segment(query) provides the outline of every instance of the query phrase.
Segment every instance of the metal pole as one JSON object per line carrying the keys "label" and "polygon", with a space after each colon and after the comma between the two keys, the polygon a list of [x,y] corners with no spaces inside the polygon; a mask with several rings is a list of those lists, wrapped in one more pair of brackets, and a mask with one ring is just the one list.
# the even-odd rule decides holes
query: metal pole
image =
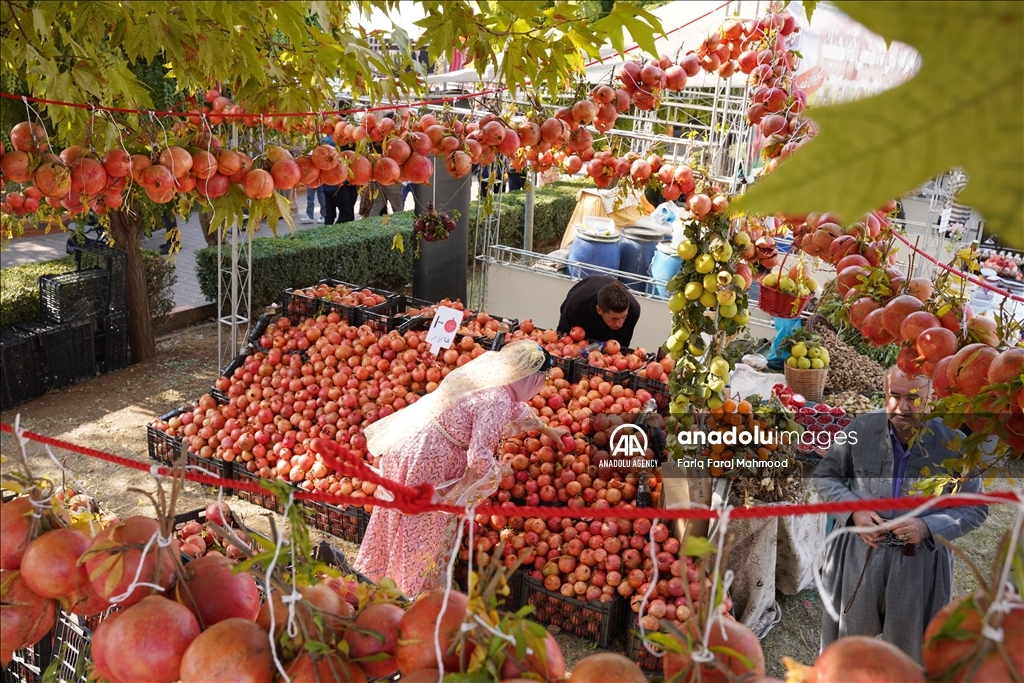
{"label": "metal pole", "polygon": [[537,176],[536,172],[531,170],[529,177],[529,188],[527,192],[524,214],[524,250],[528,252],[533,252],[534,205],[535,203],[535,190],[537,182]]}

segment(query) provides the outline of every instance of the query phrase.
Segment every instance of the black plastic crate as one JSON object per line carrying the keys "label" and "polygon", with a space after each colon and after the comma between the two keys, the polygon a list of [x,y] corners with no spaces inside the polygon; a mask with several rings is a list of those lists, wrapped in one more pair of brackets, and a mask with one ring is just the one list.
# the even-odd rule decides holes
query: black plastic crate
{"label": "black plastic crate", "polygon": [[622,626],[622,618],[626,607],[624,602],[618,595],[610,602],[593,601],[585,602],[546,590],[542,582],[532,577],[527,573],[521,577],[521,589],[515,605],[516,611],[526,605],[533,605],[537,609],[529,618],[546,625],[555,625],[567,632],[597,643],[598,648],[607,649],[612,639],[620,633]]}
{"label": "black plastic crate", "polygon": [[667,383],[652,379],[633,373],[629,379],[629,387],[635,392],[641,389],[648,391],[656,402],[658,412],[664,414],[667,410],[672,399],[670,393],[669,387]]}
{"label": "black plastic crate", "polygon": [[[42,394],[45,389],[45,384],[40,384],[37,379],[36,358],[35,350],[37,343],[33,334],[10,327],[0,330],[0,397],[0,410],[5,410],[19,404],[36,398]],[[45,362],[45,356],[42,356],[38,362]]]}
{"label": "black plastic crate", "polygon": [[54,632],[53,653],[58,663],[56,671],[57,680],[69,683],[88,683],[88,671],[90,663],[93,630],[100,620],[96,618],[92,628],[87,627],[85,619],[68,613],[58,607],[58,617]]}
{"label": "black plastic crate", "polygon": [[105,315],[108,311],[110,275],[105,269],[92,268],[73,272],[42,276],[39,279],[42,318],[58,323]]}
{"label": "black plastic crate", "polygon": [[[170,466],[177,460],[180,455],[183,442],[183,438],[171,436],[155,428],[152,424],[147,424],[147,433],[148,451],[151,459],[162,464]],[[188,408],[180,408],[169,411],[158,418],[162,421],[167,421],[188,411]]]}
{"label": "black plastic crate", "polygon": [[[660,673],[663,669],[663,658],[652,655],[644,645],[643,641],[640,637],[637,615],[630,610],[631,616],[625,637],[625,653],[630,660],[635,662],[645,671]],[[652,645],[655,650],[660,652],[660,648]]]}
{"label": "black plastic crate", "polygon": [[186,455],[187,472],[198,474],[206,474],[230,481],[233,477],[234,462],[228,462],[218,458],[205,458],[189,451]]}
{"label": "black plastic crate", "polygon": [[613,370],[606,368],[600,368],[588,365],[583,359],[577,359],[575,372],[576,376],[572,383],[578,382],[582,379],[586,378],[599,377],[602,381],[606,381],[614,385],[626,386],[630,377],[630,370]]}
{"label": "black plastic crate", "polygon": [[37,381],[43,381],[46,389],[59,389],[96,376],[97,367],[96,363],[94,319],[82,319],[65,323],[39,322],[24,323],[17,326],[20,330],[35,335],[37,347],[36,359],[45,358],[45,366],[35,362]]}
{"label": "black plastic crate", "polygon": [[[509,318],[505,318],[493,315],[489,315],[490,318],[496,320],[500,323],[504,323],[509,329],[505,332],[497,332],[495,336],[477,335],[473,335],[472,338],[475,342],[488,349],[490,349],[494,341],[497,337],[513,333],[518,330],[519,322],[517,319]],[[465,335],[456,335],[460,337]],[[472,315],[470,319],[474,319]]]}
{"label": "black plastic crate", "polygon": [[[186,512],[175,515],[174,520],[174,532],[178,532],[187,522],[195,521],[204,525],[207,521],[206,508],[205,507]],[[258,554],[262,552],[262,548],[256,540],[250,537],[248,541],[249,548],[255,553]],[[237,526],[232,525],[235,530],[239,530]]]}
{"label": "black plastic crate", "polygon": [[106,373],[124,369],[128,367],[128,315],[126,311],[112,313],[98,319],[95,332],[96,363],[100,373]]}
{"label": "black plastic crate", "polygon": [[107,271],[109,278],[109,291],[108,310],[114,312],[125,311],[126,293],[127,253],[122,250],[98,243],[87,243],[74,246],[75,256],[78,270],[82,270],[99,268]]}
{"label": "black plastic crate", "polygon": [[565,380],[571,384],[575,384],[579,378],[579,371],[580,363],[578,358],[572,358],[556,356],[551,355],[552,367],[560,368],[563,372]]}
{"label": "black plastic crate", "polygon": [[[432,316],[423,316],[422,309],[435,305],[437,303],[418,298],[403,295],[399,297],[399,311],[396,315],[396,329],[403,334],[407,331],[425,329],[431,324]],[[420,309],[419,313],[410,313],[409,309]]]}
{"label": "black plastic crate", "polygon": [[272,321],[276,318],[280,317],[277,311],[279,307],[277,304],[271,304],[258,319],[249,332],[246,339],[247,344],[254,347],[258,346],[259,339],[266,331]]}
{"label": "black plastic crate", "polygon": [[[293,324],[298,324],[302,319],[335,313],[352,325],[360,324],[359,315],[368,307],[346,305],[308,296],[298,291],[307,288],[294,288],[284,290],[283,297],[284,314],[288,317]],[[325,279],[318,282],[316,286],[323,284],[330,286],[344,286],[354,290],[367,289],[385,298],[385,303],[377,305],[382,307],[396,298],[395,293],[369,287],[364,287],[332,279]]]}
{"label": "black plastic crate", "polygon": [[[251,492],[246,490],[236,489],[235,494],[239,499],[247,501],[259,506],[283,514],[284,508],[276,496],[266,489],[262,489],[258,492]],[[241,463],[239,466],[233,468],[233,479],[237,481],[254,484],[259,486],[264,479],[257,474],[249,472]]]}
{"label": "black plastic crate", "polygon": [[368,326],[377,336],[384,335],[398,328],[401,323],[405,322],[407,318],[398,316],[403,306],[401,297],[396,297],[375,307],[357,309],[355,313],[355,324]]}
{"label": "black plastic crate", "polygon": [[3,673],[3,683],[38,683],[42,678],[42,674],[50,664],[52,657],[52,648],[54,632],[52,629],[38,642],[30,647],[15,651],[12,660]]}
{"label": "black plastic crate", "polygon": [[303,516],[307,525],[331,535],[356,544],[361,543],[364,537],[370,514],[360,507],[354,506],[339,506],[317,501],[304,500],[300,502],[303,506]]}

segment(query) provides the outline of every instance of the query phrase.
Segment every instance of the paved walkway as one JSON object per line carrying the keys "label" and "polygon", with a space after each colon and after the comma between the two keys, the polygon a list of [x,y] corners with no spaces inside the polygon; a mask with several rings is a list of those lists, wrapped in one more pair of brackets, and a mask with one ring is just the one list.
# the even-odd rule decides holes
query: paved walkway
{"label": "paved walkway", "polygon": [[[195,252],[207,246],[199,224],[198,214],[194,213],[188,222],[183,222],[179,217],[178,224],[181,235],[181,251],[173,257],[176,264],[177,282],[173,291],[175,307],[172,314],[178,314],[213,304],[201,292],[195,268]],[[56,259],[67,255],[66,248],[68,232],[58,231],[49,234],[27,237],[11,241],[8,246],[0,255],[0,264],[3,268]],[[318,226],[323,220],[318,211],[315,216],[317,223],[303,223],[300,219],[306,216],[306,192],[300,190],[294,213],[296,229],[302,230]],[[158,250],[165,240],[164,231],[160,230],[143,242],[143,247]],[[269,237],[274,235],[264,222],[253,237]],[[406,209],[414,207],[411,193],[407,200]],[[279,223],[279,231],[288,231],[285,223]]]}

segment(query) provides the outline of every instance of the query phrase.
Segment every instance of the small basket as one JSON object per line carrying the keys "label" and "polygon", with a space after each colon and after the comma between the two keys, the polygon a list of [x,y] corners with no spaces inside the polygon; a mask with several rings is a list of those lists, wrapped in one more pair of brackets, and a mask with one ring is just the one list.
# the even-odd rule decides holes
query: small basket
{"label": "small basket", "polygon": [[770,288],[760,284],[759,291],[758,305],[761,310],[776,318],[791,319],[799,317],[813,297],[809,296],[801,297],[784,293],[779,290]]}
{"label": "small basket", "polygon": [[787,383],[795,392],[804,396],[807,400],[819,402],[823,396],[829,368],[808,369],[794,368],[788,365],[783,366]]}

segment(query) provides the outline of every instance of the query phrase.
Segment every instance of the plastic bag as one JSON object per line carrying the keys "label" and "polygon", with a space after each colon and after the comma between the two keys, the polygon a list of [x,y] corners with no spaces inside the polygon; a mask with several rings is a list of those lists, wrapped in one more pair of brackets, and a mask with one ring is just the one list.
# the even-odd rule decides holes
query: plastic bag
{"label": "plastic bag", "polygon": [[776,331],[768,357],[769,361],[776,360],[783,361],[789,357],[789,352],[781,351],[779,347],[784,339],[792,334],[793,332],[802,327],[802,321],[800,318],[786,319],[773,317],[774,326]]}
{"label": "plastic bag", "polygon": [[755,394],[766,399],[771,397],[773,385],[786,383],[785,375],[760,372],[744,364],[737,364],[731,375],[731,381],[729,387],[730,393],[743,399]]}
{"label": "plastic bag", "polygon": [[678,207],[672,202],[664,202],[658,206],[652,215],[652,217],[664,224],[665,226],[672,225],[677,219],[677,211]]}

